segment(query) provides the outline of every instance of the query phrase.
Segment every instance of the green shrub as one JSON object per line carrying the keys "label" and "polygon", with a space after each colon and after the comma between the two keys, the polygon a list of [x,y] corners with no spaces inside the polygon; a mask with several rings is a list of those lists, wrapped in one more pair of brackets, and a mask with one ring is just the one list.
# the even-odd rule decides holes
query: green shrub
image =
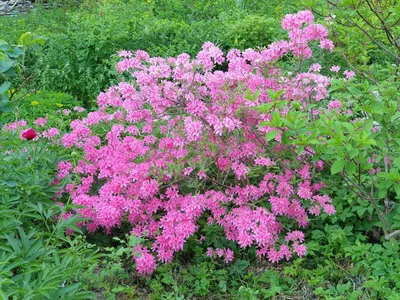
{"label": "green shrub", "polygon": [[231,48],[237,48],[241,50],[257,47],[263,47],[280,38],[279,32],[276,20],[267,16],[268,15],[263,16],[251,14],[248,14],[239,19],[225,25],[225,32],[223,36],[224,43],[223,48],[227,51]]}

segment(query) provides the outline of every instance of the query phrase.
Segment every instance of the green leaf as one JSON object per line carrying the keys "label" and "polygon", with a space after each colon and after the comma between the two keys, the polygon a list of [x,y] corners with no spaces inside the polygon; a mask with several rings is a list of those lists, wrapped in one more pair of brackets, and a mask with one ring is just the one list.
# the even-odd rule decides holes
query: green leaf
{"label": "green leaf", "polygon": [[359,154],[359,150],[356,148],[351,149],[348,153],[349,155],[350,160],[351,159],[358,155]]}
{"label": "green leaf", "polygon": [[0,111],[3,112],[12,112],[15,106],[16,105],[12,102],[6,101],[1,101],[0,104]]}
{"label": "green leaf", "polygon": [[252,95],[251,89],[249,89],[246,91],[245,98],[246,99],[250,101],[254,101],[254,99]]}
{"label": "green leaf", "polygon": [[265,138],[267,142],[268,141],[269,141],[273,139],[278,135],[280,131],[278,130],[274,130],[272,131],[267,133]]}
{"label": "green leaf", "polygon": [[268,96],[269,96],[271,100],[275,101],[276,100],[282,95],[284,91],[283,90],[277,91],[279,92],[276,92],[270,89],[269,89],[266,91]]}
{"label": "green leaf", "polygon": [[9,57],[13,58],[17,58],[25,53],[24,52],[21,48],[16,47],[12,50],[6,51],[5,52]]}
{"label": "green leaf", "polygon": [[273,102],[268,102],[270,103],[264,103],[253,108],[252,109],[259,111],[262,113],[266,114],[270,112],[270,110],[274,104]]}
{"label": "green leaf", "polygon": [[69,285],[60,289],[59,291],[59,295],[63,295],[67,294],[72,291],[78,289],[80,285],[80,283],[75,283],[70,285]]}
{"label": "green leaf", "polygon": [[246,91],[245,98],[246,99],[253,102],[257,100],[261,93],[261,89],[256,90],[253,96],[251,89],[249,89]]}
{"label": "green leaf", "polygon": [[353,162],[348,162],[345,166],[346,173],[350,176],[354,174],[356,170],[356,164]]}
{"label": "green leaf", "polygon": [[367,209],[368,208],[362,207],[358,207],[357,212],[358,216],[361,217],[362,217],[365,212]]}
{"label": "green leaf", "polygon": [[303,145],[299,145],[301,146],[298,146],[297,153],[297,155],[300,155],[304,152],[305,148]]}
{"label": "green leaf", "polygon": [[18,183],[14,180],[8,180],[4,181],[5,184],[10,187],[15,187],[17,184]]}
{"label": "green leaf", "polygon": [[392,122],[400,118],[400,112],[395,113],[393,116],[392,116],[390,120],[392,121],[390,122]]}
{"label": "green leaf", "polygon": [[279,112],[277,111],[273,111],[271,114],[272,123],[276,126],[278,127],[281,126],[281,117]]}
{"label": "green leaf", "polygon": [[395,184],[394,187],[396,193],[399,198],[400,195],[400,184]]}
{"label": "green leaf", "polygon": [[12,47],[4,40],[0,39],[0,50],[7,51],[12,50]]}
{"label": "green leaf", "polygon": [[286,130],[285,132],[284,130],[281,136],[281,140],[282,144],[288,144],[290,143],[290,139],[289,139],[291,135],[289,130]]}
{"label": "green leaf", "polygon": [[0,87],[0,94],[4,93],[8,90],[11,85],[12,84],[8,81],[4,82]]}
{"label": "green leaf", "polygon": [[13,66],[14,62],[15,61],[11,60],[8,56],[5,56],[0,62],[0,73],[4,73],[8,71]]}
{"label": "green leaf", "polygon": [[261,89],[260,89],[256,90],[256,91],[253,96],[253,99],[256,100],[257,100],[261,93]]}
{"label": "green leaf", "polygon": [[394,165],[398,168],[400,168],[400,157],[397,158],[393,161]]}
{"label": "green leaf", "polygon": [[332,164],[331,169],[331,173],[332,175],[336,174],[340,172],[344,169],[345,163],[343,160],[338,160]]}

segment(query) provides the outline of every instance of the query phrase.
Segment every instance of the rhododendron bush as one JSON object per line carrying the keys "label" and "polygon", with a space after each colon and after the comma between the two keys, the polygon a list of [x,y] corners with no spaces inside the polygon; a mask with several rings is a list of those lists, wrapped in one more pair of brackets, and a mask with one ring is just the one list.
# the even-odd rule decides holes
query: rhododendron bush
{"label": "rhododendron bush", "polygon": [[[308,225],[310,215],[331,214],[335,212],[331,199],[320,191],[325,185],[317,179],[324,166],[321,161],[313,161],[311,151],[298,154],[297,149],[280,143],[283,130],[276,130],[272,124],[288,110],[280,108],[279,101],[284,100],[304,108],[327,97],[328,78],[319,73],[320,66],[314,63],[308,71],[303,72],[303,67],[312,61],[312,44],[329,51],[333,50],[333,44],[327,37],[328,32],[322,25],[313,23],[313,15],[306,10],[293,15],[287,15],[282,22],[283,28],[288,31],[289,39],[276,42],[261,50],[248,49],[243,52],[233,49],[225,57],[222,51],[211,43],[205,43],[195,59],[184,53],[175,58],[150,57],[145,51],[121,51],[117,71],[130,75],[132,79],[112,87],[98,97],[99,110],[89,113],[85,119],[71,121],[72,131],[62,137],[64,147],[82,149],[85,157],[75,165],[65,161],[59,165],[59,178],[65,177],[70,172],[81,176],[80,184],[66,186],[66,192],[70,193],[73,203],[80,206],[75,212],[91,220],[85,224],[90,232],[102,227],[108,232],[125,222],[130,222],[132,235],[147,237],[147,242],[136,249],[139,254],[136,259],[138,272],[150,273],[156,268],[156,262],[170,262],[176,252],[182,250],[186,241],[200,230],[199,220],[206,217],[209,225],[222,226],[227,240],[233,241],[243,248],[254,246],[259,256],[265,256],[273,262],[291,258],[294,252],[299,256],[305,255],[304,236],[300,229]],[[217,255],[227,253],[226,262],[234,259],[231,250],[220,250]]]}

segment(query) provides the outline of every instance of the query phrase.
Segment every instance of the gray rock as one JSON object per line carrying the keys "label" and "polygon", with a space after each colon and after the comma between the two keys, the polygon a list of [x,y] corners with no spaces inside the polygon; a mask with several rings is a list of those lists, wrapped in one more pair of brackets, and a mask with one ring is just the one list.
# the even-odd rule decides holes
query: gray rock
{"label": "gray rock", "polygon": [[10,16],[15,15],[19,13],[25,13],[29,11],[33,6],[32,1],[26,0],[0,0],[0,16]]}

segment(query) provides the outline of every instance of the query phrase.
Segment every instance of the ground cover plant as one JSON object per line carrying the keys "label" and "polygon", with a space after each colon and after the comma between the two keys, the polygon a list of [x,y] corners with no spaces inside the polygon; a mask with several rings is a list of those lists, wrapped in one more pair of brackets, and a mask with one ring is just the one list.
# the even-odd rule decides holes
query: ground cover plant
{"label": "ground cover plant", "polygon": [[[399,9],[397,2],[367,1],[368,9],[360,3],[320,1],[304,3],[315,13],[285,3],[262,5],[256,1],[193,2],[162,0],[146,2],[116,1],[65,3],[63,10],[45,11],[39,7],[30,15],[0,21],[19,25],[6,33],[1,47],[3,63],[0,149],[1,235],[0,293],[4,299],[294,299],[399,299],[399,242],[400,216],[398,174],[399,165],[398,136],[399,61],[396,40]],[[24,34],[34,25],[38,32]],[[349,27],[352,40],[343,35]],[[135,5],[137,11],[122,10]]]}

